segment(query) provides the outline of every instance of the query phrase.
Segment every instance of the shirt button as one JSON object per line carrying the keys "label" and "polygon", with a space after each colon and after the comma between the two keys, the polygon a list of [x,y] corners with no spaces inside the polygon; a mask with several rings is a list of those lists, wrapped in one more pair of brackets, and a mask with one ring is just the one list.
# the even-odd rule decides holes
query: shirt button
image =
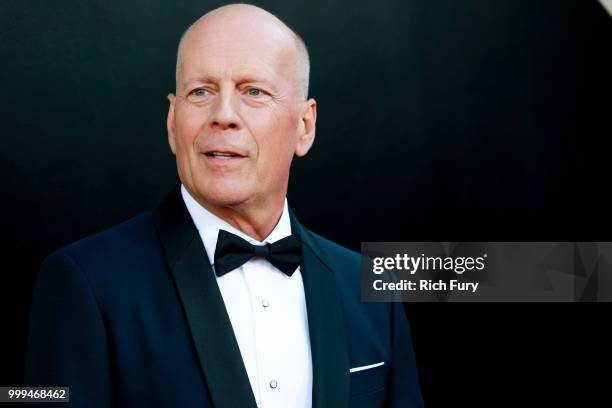
{"label": "shirt button", "polygon": [[268,300],[267,299],[263,299],[262,301],[262,305],[264,308],[268,308],[269,306],[270,305]]}
{"label": "shirt button", "polygon": [[269,385],[271,389],[276,389],[278,386],[278,382],[275,380],[271,380],[273,381],[270,381]]}

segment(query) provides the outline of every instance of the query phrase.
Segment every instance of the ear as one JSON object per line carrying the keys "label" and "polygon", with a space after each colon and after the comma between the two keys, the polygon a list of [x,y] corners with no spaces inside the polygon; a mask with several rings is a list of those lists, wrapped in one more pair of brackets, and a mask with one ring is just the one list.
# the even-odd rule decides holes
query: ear
{"label": "ear", "polygon": [[313,144],[315,136],[317,111],[316,110],[316,101],[313,99],[308,99],[302,106],[300,114],[299,133],[299,137],[296,145],[295,156],[301,157],[307,154]]}
{"label": "ear", "polygon": [[175,102],[176,96],[171,93],[166,96],[169,102],[169,108],[167,118],[167,124],[168,140],[172,151],[176,156],[176,140],[175,121],[174,114]]}

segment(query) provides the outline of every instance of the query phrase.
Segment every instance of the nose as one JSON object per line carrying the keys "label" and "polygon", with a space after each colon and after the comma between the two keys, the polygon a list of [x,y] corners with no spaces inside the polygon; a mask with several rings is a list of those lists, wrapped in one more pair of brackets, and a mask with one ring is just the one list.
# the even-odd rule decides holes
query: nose
{"label": "nose", "polygon": [[240,118],[237,111],[238,108],[234,96],[231,92],[221,92],[218,97],[211,117],[210,124],[211,127],[216,130],[227,130],[229,129],[240,130]]}

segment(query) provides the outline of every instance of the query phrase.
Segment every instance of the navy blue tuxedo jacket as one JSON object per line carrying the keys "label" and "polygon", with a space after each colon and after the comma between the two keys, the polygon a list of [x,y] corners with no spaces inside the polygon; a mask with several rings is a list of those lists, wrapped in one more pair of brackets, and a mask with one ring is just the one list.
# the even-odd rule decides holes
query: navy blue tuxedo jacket
{"label": "navy blue tuxedo jacket", "polygon": [[[257,408],[233,331],[213,272],[197,230],[176,188],[154,212],[140,215],[122,224],[58,250],[46,259],[38,274],[32,303],[26,367],[26,384],[41,386],[70,386],[70,407],[180,407]],[[368,407],[422,407],[422,402],[408,323],[400,303],[363,303],[360,299],[360,256],[307,230],[291,215],[292,231],[301,235],[303,244],[302,270],[305,291],[313,367],[313,408]],[[350,368],[380,363],[385,364],[370,369],[349,373]]]}

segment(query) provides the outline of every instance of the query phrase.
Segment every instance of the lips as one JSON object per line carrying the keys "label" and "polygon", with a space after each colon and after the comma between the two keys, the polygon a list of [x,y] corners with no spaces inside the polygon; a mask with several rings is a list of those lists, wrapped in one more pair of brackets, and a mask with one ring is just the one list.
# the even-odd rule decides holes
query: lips
{"label": "lips", "polygon": [[221,169],[225,170],[231,168],[242,165],[246,161],[247,155],[239,151],[215,149],[213,150],[209,150],[204,153],[207,163],[211,168],[216,169]]}
{"label": "lips", "polygon": [[205,153],[206,156],[212,158],[226,160],[234,158],[241,158],[246,157],[246,156],[240,153],[232,151],[218,150],[215,150],[206,152]]}

